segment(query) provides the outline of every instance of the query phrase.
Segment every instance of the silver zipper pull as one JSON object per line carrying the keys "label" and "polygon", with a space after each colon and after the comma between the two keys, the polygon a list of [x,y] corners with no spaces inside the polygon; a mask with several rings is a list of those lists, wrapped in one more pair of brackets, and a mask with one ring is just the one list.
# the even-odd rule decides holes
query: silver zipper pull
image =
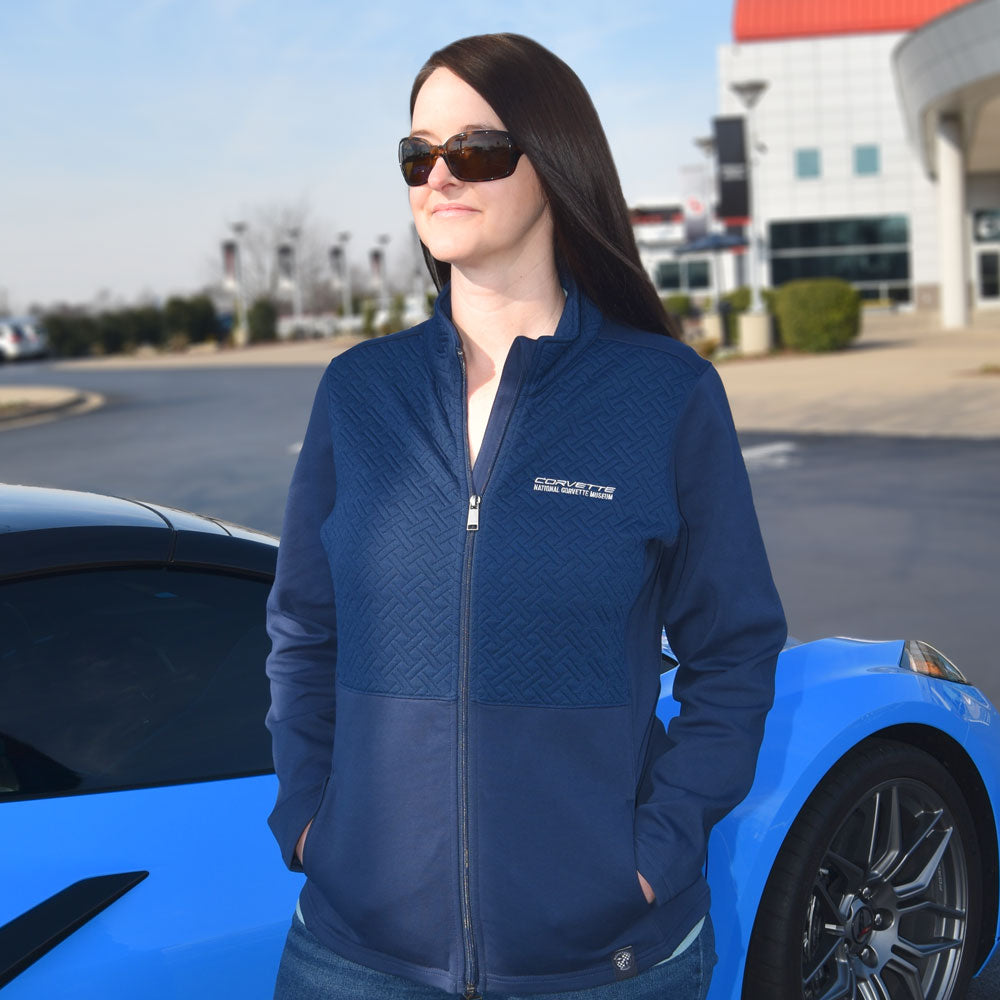
{"label": "silver zipper pull", "polygon": [[481,500],[480,496],[474,494],[469,497],[469,502],[467,522],[467,530],[473,531],[479,529],[479,509]]}

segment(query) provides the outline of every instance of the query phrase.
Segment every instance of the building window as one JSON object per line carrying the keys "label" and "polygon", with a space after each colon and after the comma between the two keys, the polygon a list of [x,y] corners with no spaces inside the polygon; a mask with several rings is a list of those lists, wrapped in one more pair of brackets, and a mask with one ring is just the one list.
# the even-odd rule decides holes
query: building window
{"label": "building window", "polygon": [[821,165],[820,150],[815,148],[804,148],[795,151],[795,174],[798,179],[811,179],[821,177]]}
{"label": "building window", "polygon": [[907,216],[869,216],[771,222],[768,235],[772,287],[777,287],[788,281],[803,278],[839,277],[855,286],[864,298],[884,300],[909,301],[911,294],[910,227]]}
{"label": "building window", "polygon": [[814,220],[799,220],[774,222],[768,227],[771,252],[791,250],[816,250],[825,248],[885,245],[905,245],[909,243],[909,230],[908,217],[901,215],[892,216],[838,217]]}
{"label": "building window", "polygon": [[690,290],[702,290],[709,289],[711,284],[709,262],[706,260],[691,260],[686,262],[686,287]]}
{"label": "building window", "polygon": [[665,261],[658,264],[656,270],[655,281],[657,289],[663,291],[675,291],[681,289],[681,280],[680,263]]}
{"label": "building window", "polygon": [[654,279],[657,290],[663,292],[687,292],[711,289],[710,261],[706,260],[696,260],[662,261],[657,264]]}
{"label": "building window", "polygon": [[854,150],[854,171],[856,175],[861,176],[877,175],[880,171],[880,164],[879,147],[875,145],[855,145]]}
{"label": "building window", "polygon": [[855,285],[875,287],[882,282],[905,283],[909,281],[909,254],[906,250],[862,252],[795,257],[787,256],[775,257],[772,261],[772,280],[776,287],[788,281],[803,278],[838,277]]}

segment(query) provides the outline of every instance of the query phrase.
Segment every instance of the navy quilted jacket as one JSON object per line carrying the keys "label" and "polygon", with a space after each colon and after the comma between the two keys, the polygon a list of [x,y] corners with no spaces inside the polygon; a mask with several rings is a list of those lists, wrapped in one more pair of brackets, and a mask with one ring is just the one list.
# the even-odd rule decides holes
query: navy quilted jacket
{"label": "navy quilted jacket", "polygon": [[[314,818],[302,860],[307,879],[300,901],[306,924],[319,939],[345,958],[454,993],[563,991],[606,984],[664,960],[710,905],[703,869],[709,829],[745,795],[751,783],[785,625],[762,545],[743,462],[720,380],[712,366],[676,340],[610,322],[570,281],[565,309],[554,336],[513,341],[475,469],[468,468],[464,365],[445,290],[431,319],[412,329],[361,344],[333,359],[322,378],[290,488],[268,614],[272,703],[268,717],[280,790],[270,823],[289,867],[299,833]],[[663,624],[681,663],[673,689],[683,709],[666,731],[657,717]],[[655,889],[655,903],[644,900],[637,869]]]}

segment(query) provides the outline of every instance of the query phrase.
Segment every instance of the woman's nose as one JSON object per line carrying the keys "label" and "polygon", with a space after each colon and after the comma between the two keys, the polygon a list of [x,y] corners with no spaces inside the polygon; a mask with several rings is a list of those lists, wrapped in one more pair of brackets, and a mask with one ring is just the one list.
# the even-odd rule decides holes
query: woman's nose
{"label": "woman's nose", "polygon": [[459,183],[451,173],[443,156],[438,156],[428,176],[426,183],[434,190],[439,190],[454,184]]}

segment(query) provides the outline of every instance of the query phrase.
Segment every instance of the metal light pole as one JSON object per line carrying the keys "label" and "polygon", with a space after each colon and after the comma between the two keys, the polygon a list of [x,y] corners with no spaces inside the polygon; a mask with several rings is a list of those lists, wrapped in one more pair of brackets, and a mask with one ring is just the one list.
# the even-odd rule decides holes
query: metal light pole
{"label": "metal light pole", "polygon": [[338,234],[338,240],[341,252],[340,257],[341,274],[342,314],[345,319],[352,314],[352,308],[349,265],[347,255],[347,245],[351,235],[349,231],[343,231]]}
{"label": "metal light pole", "polygon": [[[708,218],[708,233],[714,232],[714,227],[716,206],[711,193],[714,189],[714,167],[715,141],[713,136],[696,137],[693,142],[705,157],[708,171],[707,186],[709,193],[707,199],[702,191],[702,196],[705,201]],[[721,266],[718,252],[713,252],[712,257],[713,265],[712,274],[717,310],[721,302],[722,289],[721,274]]]}
{"label": "metal light pole", "polygon": [[301,230],[297,227],[289,227],[288,236],[292,249],[292,271],[293,315],[296,321],[301,320],[302,312],[302,298],[300,252],[300,242]]}
{"label": "metal light pole", "polygon": [[421,241],[415,225],[411,223],[410,228],[410,235],[414,262],[412,274],[412,292],[415,297],[424,297],[427,281],[427,274],[423,258]]}
{"label": "metal light pole", "polygon": [[756,200],[754,196],[756,138],[753,127],[753,111],[768,86],[768,81],[757,79],[731,83],[730,88],[740,100],[746,110],[747,180],[747,189],[749,213],[748,240],[751,297],[750,313],[763,314],[763,305],[760,293],[760,281],[759,266],[760,258],[756,219]]}
{"label": "metal light pole", "polygon": [[246,222],[239,221],[231,224],[236,244],[236,257],[234,273],[236,287],[237,323],[234,332],[234,343],[238,346],[246,346],[249,339],[248,318],[245,291],[244,276],[244,256],[245,252],[244,237],[248,227]]}
{"label": "metal light pole", "polygon": [[378,290],[379,308],[386,311],[389,307],[388,287],[386,277],[386,271],[387,259],[386,248],[391,239],[388,234],[382,234],[376,237],[381,249],[380,259],[381,263],[379,270],[379,283]]}

